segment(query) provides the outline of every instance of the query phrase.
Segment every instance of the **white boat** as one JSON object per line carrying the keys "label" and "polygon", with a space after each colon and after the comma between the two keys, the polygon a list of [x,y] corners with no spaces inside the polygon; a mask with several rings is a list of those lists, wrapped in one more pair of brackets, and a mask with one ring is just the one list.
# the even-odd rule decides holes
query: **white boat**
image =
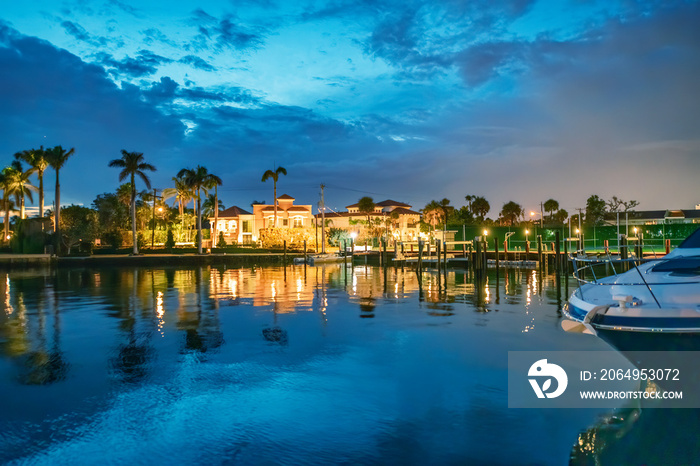
{"label": "white boat", "polygon": [[[627,261],[595,258],[573,257],[575,274],[580,284],[564,307],[565,314],[570,320],[562,321],[562,326],[566,331],[596,334],[620,350],[662,349],[664,340],[672,344],[668,349],[700,350],[700,228],[674,250],[661,258],[647,261],[632,259]],[[613,274],[597,279],[603,267]]]}

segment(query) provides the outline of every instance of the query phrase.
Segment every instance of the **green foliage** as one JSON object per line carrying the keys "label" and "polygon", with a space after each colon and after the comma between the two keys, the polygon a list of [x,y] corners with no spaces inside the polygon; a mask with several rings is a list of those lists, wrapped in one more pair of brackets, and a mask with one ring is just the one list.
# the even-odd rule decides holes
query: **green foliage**
{"label": "green foliage", "polygon": [[92,244],[99,233],[98,213],[92,209],[82,206],[72,205],[61,209],[60,225],[63,242],[67,249],[69,255],[71,251],[71,248],[81,243]]}
{"label": "green foliage", "polygon": [[167,237],[164,246],[168,253],[172,253],[175,246],[175,242],[173,233],[171,229],[167,229]]}
{"label": "green foliage", "polygon": [[600,198],[596,195],[592,195],[587,199],[586,206],[586,211],[584,219],[587,226],[600,225],[604,223],[604,218],[606,211],[606,202]]}
{"label": "green foliage", "polygon": [[341,241],[345,243],[345,244],[349,244],[350,240],[350,236],[349,232],[343,229],[337,228],[330,228],[327,233],[327,237],[328,243],[332,246],[339,246]]}
{"label": "green foliage", "polygon": [[216,246],[218,248],[224,248],[228,245],[225,239],[224,234],[223,232],[219,232],[218,238]]}
{"label": "green foliage", "polygon": [[145,236],[140,230],[137,234],[137,246],[139,250],[146,247],[147,243]]}
{"label": "green foliage", "polygon": [[518,223],[518,219],[524,215],[524,211],[522,207],[517,203],[513,201],[510,201],[504,205],[501,212],[501,217],[506,225],[515,225]]}
{"label": "green foliage", "polygon": [[101,234],[102,238],[111,248],[116,249],[120,248],[123,243],[123,239],[121,231],[115,228]]}

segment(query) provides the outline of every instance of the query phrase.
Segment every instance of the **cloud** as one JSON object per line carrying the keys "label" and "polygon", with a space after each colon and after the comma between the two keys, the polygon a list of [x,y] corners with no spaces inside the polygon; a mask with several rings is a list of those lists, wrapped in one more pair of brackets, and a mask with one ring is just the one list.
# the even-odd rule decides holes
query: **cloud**
{"label": "cloud", "polygon": [[183,57],[178,61],[181,63],[187,64],[197,69],[204,71],[216,71],[216,68],[201,58],[195,55],[187,55]]}
{"label": "cloud", "polygon": [[74,23],[70,21],[62,21],[61,26],[65,29],[66,33],[72,36],[78,40],[82,41],[94,46],[106,46],[109,41],[107,38],[99,36],[89,34],[83,27],[78,24]]}
{"label": "cloud", "polygon": [[263,26],[247,26],[237,22],[234,16],[228,15],[221,19],[215,18],[200,8],[192,12],[190,24],[196,26],[198,32],[194,39],[190,42],[190,47],[196,50],[205,50],[211,47],[218,51],[225,49],[241,50],[258,48],[263,44],[266,30]]}
{"label": "cloud", "polygon": [[121,60],[114,59],[111,55],[104,53],[98,54],[98,60],[102,65],[115,71],[119,74],[124,74],[133,77],[144,77],[156,73],[160,65],[170,63],[174,60],[164,57],[147,50],[140,50],[135,58],[128,56]]}
{"label": "cloud", "polygon": [[[115,85],[102,67],[85,63],[77,57],[42,40],[25,36],[0,23],[0,67],[13,72],[0,74],[0,88],[13,92],[0,92],[0,151],[8,155],[30,147],[62,145],[76,148],[76,154],[61,172],[63,197],[66,202],[80,202],[88,204],[94,195],[117,185],[116,175],[106,168],[109,160],[118,157],[121,149],[136,150],[146,153],[149,160],[158,165],[174,152],[184,137],[185,127],[179,118],[163,114],[143,100],[141,91],[134,86],[123,85],[121,89]],[[47,196],[52,188],[48,179]]]}

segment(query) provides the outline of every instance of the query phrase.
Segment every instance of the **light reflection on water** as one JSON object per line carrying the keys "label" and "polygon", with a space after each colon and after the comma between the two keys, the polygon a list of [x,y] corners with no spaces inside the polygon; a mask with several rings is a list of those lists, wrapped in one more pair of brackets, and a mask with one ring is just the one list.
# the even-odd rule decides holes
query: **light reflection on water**
{"label": "light reflection on water", "polygon": [[0,278],[0,291],[5,297],[0,319],[0,461],[39,464],[94,462],[138,464],[169,461],[182,464],[261,463],[444,463],[561,464],[568,461],[572,446],[602,412],[583,410],[516,410],[507,408],[507,350],[604,350],[608,346],[594,338],[567,334],[560,330],[561,304],[568,294],[567,281],[528,270],[503,270],[477,283],[468,271],[451,271],[445,276],[425,272],[421,286],[413,270],[329,265],[324,267],[58,270],[54,273],[14,272]]}

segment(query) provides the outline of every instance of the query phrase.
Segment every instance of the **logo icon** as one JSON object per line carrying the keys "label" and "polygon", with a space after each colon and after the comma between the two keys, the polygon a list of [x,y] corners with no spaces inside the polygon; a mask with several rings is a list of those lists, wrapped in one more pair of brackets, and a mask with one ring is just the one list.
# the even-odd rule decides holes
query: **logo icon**
{"label": "logo icon", "polygon": [[[566,389],[568,382],[568,378],[566,372],[559,366],[555,364],[547,362],[547,359],[542,359],[535,362],[530,368],[528,372],[528,377],[538,377],[542,378],[547,377],[541,386],[536,379],[530,378],[529,381],[538,398],[555,398],[561,395]],[[548,392],[552,384],[552,378],[557,381],[556,391]]]}

